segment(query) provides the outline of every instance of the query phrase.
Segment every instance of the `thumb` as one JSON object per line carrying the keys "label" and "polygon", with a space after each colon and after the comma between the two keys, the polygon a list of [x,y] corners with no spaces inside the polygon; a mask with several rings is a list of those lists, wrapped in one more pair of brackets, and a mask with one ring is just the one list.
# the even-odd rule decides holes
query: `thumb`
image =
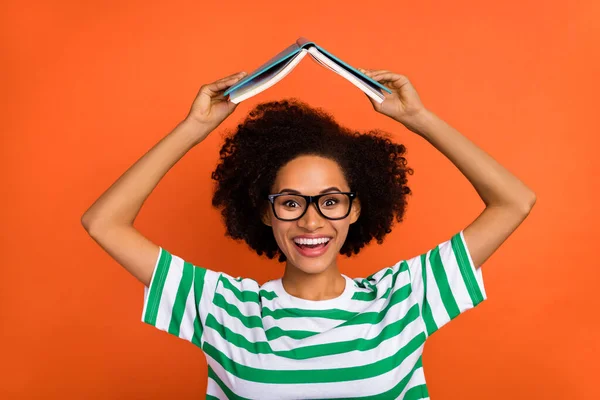
{"label": "thumb", "polygon": [[228,110],[228,111],[230,114],[233,113],[236,108],[237,108],[238,104],[234,103],[228,98],[226,101],[227,102]]}
{"label": "thumb", "polygon": [[374,109],[377,110],[378,103],[369,96],[366,93],[365,95],[371,103]]}

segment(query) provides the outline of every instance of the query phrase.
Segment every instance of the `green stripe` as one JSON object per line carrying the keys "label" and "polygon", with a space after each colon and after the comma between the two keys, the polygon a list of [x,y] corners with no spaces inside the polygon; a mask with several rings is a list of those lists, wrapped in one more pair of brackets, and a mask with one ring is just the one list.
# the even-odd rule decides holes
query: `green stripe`
{"label": "green stripe", "polygon": [[287,308],[272,310],[266,307],[262,307],[262,313],[263,317],[270,316],[275,319],[279,319],[288,317],[292,317],[296,318],[300,317],[311,318],[316,318],[314,317],[329,319],[346,321],[354,317],[360,313],[337,309],[315,310],[311,309]]}
{"label": "green stripe", "polygon": [[144,322],[155,326],[159,307],[167,275],[169,270],[172,257],[170,253],[161,248],[160,253],[159,261],[154,272],[154,276],[149,291],[146,312],[144,318]]}
{"label": "green stripe", "polygon": [[227,371],[238,378],[260,383],[290,384],[299,383],[316,383],[341,382],[371,378],[386,373],[401,364],[403,360],[424,344],[425,340],[425,334],[421,332],[393,355],[373,363],[361,366],[320,370],[271,370],[254,368],[243,365],[232,360],[205,340],[203,347],[205,353],[216,361]]}
{"label": "green stripe", "polygon": [[[270,316],[275,319],[279,319],[287,317],[317,317],[338,320],[347,321],[359,314],[357,313],[338,309],[320,310],[316,310],[292,308],[287,308],[272,310],[266,307],[262,307],[262,317]],[[229,303],[221,293],[214,293],[213,304],[227,312],[231,317],[236,318],[245,326],[249,328],[264,328],[261,317],[255,315],[245,316],[236,305]]]}
{"label": "green stripe", "polygon": [[181,279],[177,291],[176,297],[171,314],[171,317],[168,332],[176,336],[179,336],[181,323],[185,310],[187,299],[189,295],[193,280],[193,267],[189,262],[184,262],[184,265]]}
{"label": "green stripe", "polygon": [[[340,310],[313,310],[283,309],[277,314],[271,312],[271,310],[265,307],[262,308],[264,315],[268,315],[275,314],[275,318],[281,318],[287,310],[293,310],[287,316],[295,317],[310,316],[320,316],[320,312],[330,312],[329,317],[333,317],[345,321],[340,326],[366,324],[375,324],[380,322],[385,316],[388,310],[394,305],[405,300],[411,294],[411,286],[408,284],[394,292],[385,308],[379,312],[356,313]],[[261,316],[246,316],[233,304],[227,302],[223,295],[219,293],[215,293],[213,300],[214,305],[224,310],[230,317],[238,319],[246,328],[260,328],[264,330]],[[272,327],[265,331],[268,340],[273,340],[285,336],[296,339],[303,339],[319,333],[317,332],[294,330],[286,330],[276,327]],[[406,262],[402,262],[401,267],[394,273],[390,289],[386,292],[386,296],[390,293],[395,284],[397,278],[401,272],[408,271],[408,266]],[[313,312],[317,311],[317,315]]]}
{"label": "green stripe", "polygon": [[[422,355],[421,355],[409,373],[392,388],[385,392],[375,395],[360,397],[356,397],[341,399],[341,398],[337,400],[388,400],[394,398],[398,398],[412,378],[415,371],[422,367]],[[429,393],[425,384],[421,384],[413,387],[406,392],[402,400],[412,400],[425,399],[429,397]],[[209,364],[208,369],[208,376],[215,381],[227,396],[228,399],[241,400],[248,400],[233,393],[217,375]]]}
{"label": "green stripe", "polygon": [[236,298],[242,302],[252,302],[259,303],[258,293],[251,291],[241,291],[235,286],[225,277],[222,274],[219,278],[219,282],[221,282],[224,288],[228,289],[230,291],[236,296]]}
{"label": "green stripe", "polygon": [[240,312],[238,308],[234,305],[227,302],[223,295],[219,293],[214,293],[213,303],[214,305],[224,310],[230,316],[239,320],[242,324],[248,328],[263,328],[262,319],[258,316],[253,315],[251,316],[246,316]]}
{"label": "green stripe", "polygon": [[[237,306],[226,301],[223,295],[219,293],[215,293],[213,300],[214,305],[224,310],[230,317],[238,319],[246,328],[257,328],[264,329],[262,318],[254,315],[250,316],[247,316],[242,313]],[[317,334],[318,332],[295,330],[284,330],[278,327],[272,327],[265,331],[268,340],[273,340],[283,336],[285,336],[296,339],[303,339]],[[268,309],[267,313],[269,313],[269,309],[263,307],[263,312]]]}
{"label": "green stripe", "polygon": [[305,339],[320,333],[318,332],[307,331],[299,330],[284,330],[281,328],[275,326],[266,330],[265,334],[268,341],[271,341],[284,336],[299,340]]}
{"label": "green stripe", "polygon": [[438,246],[430,252],[429,259],[435,280],[435,282],[439,290],[443,304],[451,320],[460,314],[460,310],[455,299],[450,286],[444,266],[439,253],[439,246]]}
{"label": "green stripe", "polygon": [[225,394],[227,397],[227,399],[240,400],[251,400],[246,398],[239,396],[232,392],[230,388],[220,379],[211,367],[212,366],[208,365],[208,377],[209,377],[214,380],[221,389]]}
{"label": "green stripe", "polygon": [[[364,324],[376,324],[382,321],[390,307],[407,299],[411,292],[410,282],[396,291],[391,297],[389,303],[379,312],[349,313],[343,317],[349,316],[350,314],[354,315],[338,326],[344,326]],[[261,318],[257,316],[245,316],[235,305],[228,303],[220,293],[215,293],[213,301],[213,304],[222,309],[231,317],[238,319],[246,328],[259,328],[264,329]],[[281,330],[279,331],[273,331],[273,338],[284,336],[288,336],[294,338],[300,338],[312,336],[313,332],[305,331],[298,331],[301,333],[295,333],[296,331],[289,331]],[[395,274],[392,283],[392,288],[398,275],[399,274]],[[403,264],[401,270],[408,269],[407,265]],[[320,310],[323,311],[331,311],[335,312],[343,310]],[[282,309],[282,311],[287,310],[298,310],[296,309]],[[317,310],[302,310],[305,311],[319,311]]]}
{"label": "green stripe", "polygon": [[[407,299],[411,292],[411,286],[408,284],[399,289],[392,295],[388,304],[379,312],[368,312],[359,314],[348,320],[337,326],[343,326],[365,324],[376,324],[382,321],[390,308],[394,305]],[[259,328],[264,329],[261,318],[256,316],[246,316],[242,314],[236,306],[227,302],[221,294],[216,293],[213,302],[216,306],[223,309],[230,317],[237,318],[246,328]],[[278,327],[274,327],[264,331],[268,340],[273,340],[285,336],[296,339],[303,339],[318,334],[318,332],[291,330],[284,330]],[[396,274],[391,286],[395,285]]]}
{"label": "green stripe", "polygon": [[427,299],[427,273],[426,254],[422,254],[420,258],[421,263],[421,267],[423,286],[423,306],[422,313],[424,322],[426,326],[427,334],[430,335],[435,332],[438,328],[433,316],[431,308]]}
{"label": "green stripe", "polygon": [[211,315],[207,316],[206,326],[215,330],[227,343],[246,350],[251,353],[256,354],[268,354],[295,360],[300,360],[346,353],[350,351],[366,351],[374,349],[379,346],[382,342],[400,334],[407,325],[419,318],[419,307],[416,303],[407,313],[403,318],[388,325],[381,330],[378,335],[370,339],[360,338],[344,341],[299,347],[289,350],[274,351],[268,342],[251,342],[243,335],[235,332],[221,324]]}
{"label": "green stripe", "polygon": [[201,348],[201,341],[203,330],[203,328],[201,324],[199,314],[197,313],[195,318],[193,327],[194,329],[194,333],[192,337],[191,342],[198,347]]}
{"label": "green stripe", "polygon": [[426,384],[422,384],[413,387],[406,392],[404,397],[403,400],[412,400],[427,399],[430,397],[427,389]]}
{"label": "green stripe", "polygon": [[361,280],[363,281],[359,284],[358,283],[358,287],[364,288],[368,288],[372,290],[373,291],[377,291],[377,287],[376,284],[366,279]]}
{"label": "green stripe", "polygon": [[[269,316],[275,319],[288,318],[288,317],[297,318],[301,317],[312,318],[316,317],[335,320],[348,321],[359,315],[359,313],[338,309],[317,310],[294,308],[285,308],[273,310],[263,306],[261,309],[262,318]],[[261,317],[254,315],[248,316],[244,315],[236,305],[229,303],[221,293],[215,293],[213,300],[213,304],[227,312],[232,317],[239,319],[243,325],[249,328],[263,328]]]}
{"label": "green stripe", "polygon": [[393,268],[389,267],[385,271],[376,281],[374,277],[377,273],[380,273],[380,271],[374,273],[365,278],[363,278],[360,282],[354,281],[358,287],[365,288],[369,288],[376,293],[377,289],[377,283],[384,279],[388,275],[393,274]]}
{"label": "green stripe", "polygon": [[452,237],[451,242],[454,254],[456,255],[458,265],[472,302],[474,306],[483,301],[483,295],[480,289],[469,260],[465,244],[463,242],[459,232]]}
{"label": "green stripe", "polygon": [[[387,268],[383,274],[378,280],[377,278],[378,283],[380,281],[386,276],[394,272],[392,268]],[[378,271],[370,275],[365,279],[363,279],[363,282],[366,281],[370,283],[370,281],[375,281],[375,280],[374,276],[382,271]]]}
{"label": "green stripe", "polygon": [[[367,292],[355,292],[351,299],[353,300],[362,301],[375,301],[377,298],[378,293],[376,289],[375,291]],[[391,287],[387,287],[386,292],[379,298],[384,299],[388,297],[392,289]]]}
{"label": "green stripe", "polygon": [[197,306],[195,319],[194,320],[194,333],[191,342],[197,346],[197,347],[201,348],[201,341],[203,333],[203,329],[199,313],[199,302],[201,301],[205,279],[206,273],[206,269],[198,267],[194,268],[193,281],[194,293],[195,305]]}
{"label": "green stripe", "polygon": [[258,295],[257,292],[249,290],[241,290],[229,281],[229,279],[222,274],[218,280],[223,284],[223,287],[229,290],[242,302],[254,302],[260,305],[260,301],[259,297],[262,297],[268,300],[272,300],[277,297],[276,293],[272,291],[260,290]]}
{"label": "green stripe", "polygon": [[351,299],[353,300],[364,301],[373,301],[376,299],[377,293],[376,291],[366,292],[356,291],[353,295]]}
{"label": "green stripe", "polygon": [[259,295],[267,300],[272,300],[278,297],[276,293],[273,291],[260,290],[259,293]]}
{"label": "green stripe", "polygon": [[389,301],[387,305],[381,311],[377,312],[366,312],[362,313],[351,319],[337,326],[339,327],[352,325],[367,324],[377,324],[382,321],[385,316],[391,307],[396,304],[400,303],[408,298],[412,291],[410,283],[398,289],[394,292]]}
{"label": "green stripe", "polygon": [[[341,399],[337,400],[382,400],[397,399],[410,381],[415,371],[422,367],[422,355],[421,355],[409,373],[405,376],[391,389],[385,392],[374,395]],[[424,384],[413,387],[406,392],[402,399],[405,400],[414,400],[428,397],[428,393]]]}

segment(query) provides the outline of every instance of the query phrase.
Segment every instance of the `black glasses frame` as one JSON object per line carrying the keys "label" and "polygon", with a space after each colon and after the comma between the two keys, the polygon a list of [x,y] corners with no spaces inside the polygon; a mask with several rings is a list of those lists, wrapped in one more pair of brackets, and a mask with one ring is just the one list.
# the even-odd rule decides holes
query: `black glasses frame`
{"label": "black glasses frame", "polygon": [[[317,210],[321,216],[327,219],[332,220],[338,220],[346,218],[349,214],[352,208],[352,204],[353,200],[357,197],[357,192],[330,192],[322,194],[313,196],[297,194],[298,193],[285,193],[271,194],[267,196],[270,203],[272,207],[273,213],[277,219],[284,221],[294,221],[299,219],[303,217],[306,213],[311,203],[314,203]],[[301,215],[296,218],[292,219],[284,219],[279,217],[276,213],[274,205],[275,197],[293,195],[301,197],[306,200],[306,206],[304,210]],[[343,217],[335,218],[331,218],[324,215],[320,209],[318,201],[321,197],[326,196],[333,194],[343,194],[349,196],[349,205],[347,213]]]}

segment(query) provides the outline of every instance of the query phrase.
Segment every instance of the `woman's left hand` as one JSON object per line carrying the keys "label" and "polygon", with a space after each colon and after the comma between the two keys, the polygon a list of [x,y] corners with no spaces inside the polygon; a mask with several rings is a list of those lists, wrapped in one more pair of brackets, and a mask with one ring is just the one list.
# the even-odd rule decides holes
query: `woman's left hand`
{"label": "woman's left hand", "polygon": [[388,116],[404,124],[425,111],[424,107],[417,92],[406,76],[401,75],[385,70],[373,70],[358,68],[358,70],[390,89],[392,93],[383,92],[385,97],[384,101],[379,104],[371,98],[367,96],[376,111]]}

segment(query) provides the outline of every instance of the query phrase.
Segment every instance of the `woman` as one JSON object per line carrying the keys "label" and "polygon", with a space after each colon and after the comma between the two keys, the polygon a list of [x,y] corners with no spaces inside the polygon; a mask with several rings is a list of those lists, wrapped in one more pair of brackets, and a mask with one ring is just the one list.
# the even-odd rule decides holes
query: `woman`
{"label": "woman", "polygon": [[185,120],[127,171],[87,211],[81,221],[91,236],[117,261],[145,285],[143,321],[197,345],[206,353],[209,376],[206,398],[298,399],[337,398],[428,399],[422,365],[422,351],[427,337],[461,313],[486,300],[481,265],[525,219],[536,201],[533,192],[492,158],[426,108],[407,77],[384,70],[360,70],[393,90],[381,104],[371,101],[375,110],[403,124],[444,153],[474,186],[487,208],[467,227],[425,253],[376,271],[366,278],[350,278],[338,271],[337,254],[353,255],[374,238],[380,244],[395,220],[401,222],[410,190],[406,185],[411,169],[406,166],[405,149],[376,131],[360,135],[337,125],[329,115],[292,99],[258,105],[226,140],[213,178],[218,182],[212,204],[221,208],[229,237],[244,240],[255,252],[286,263],[283,277],[261,285],[249,278],[239,278],[193,265],[147,240],[132,225],[145,199],[171,167],[193,147],[201,142],[237,107],[221,94],[246,74],[239,73],[202,86]]}

